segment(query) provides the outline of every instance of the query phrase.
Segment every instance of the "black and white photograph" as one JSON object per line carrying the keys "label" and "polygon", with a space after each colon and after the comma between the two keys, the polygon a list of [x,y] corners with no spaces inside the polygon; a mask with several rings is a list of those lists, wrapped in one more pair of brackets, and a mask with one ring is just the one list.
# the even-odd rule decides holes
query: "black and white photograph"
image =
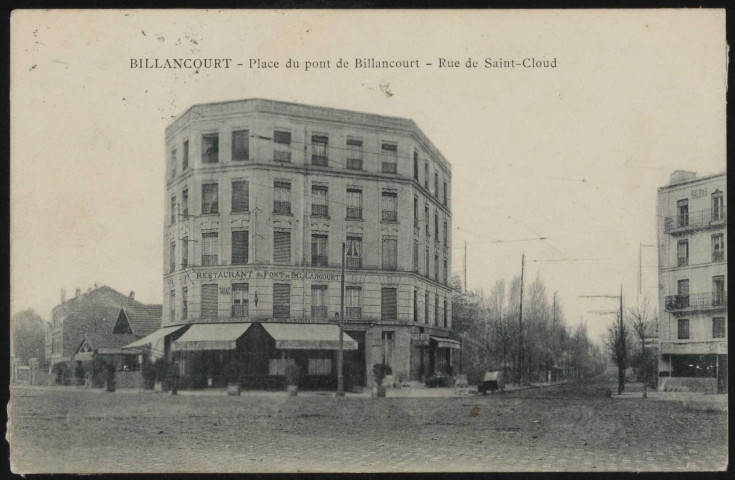
{"label": "black and white photograph", "polygon": [[12,473],[120,473],[715,472],[728,470],[728,365],[726,103],[728,64],[724,9],[563,10],[181,10],[15,10],[10,20],[10,376],[7,433]]}

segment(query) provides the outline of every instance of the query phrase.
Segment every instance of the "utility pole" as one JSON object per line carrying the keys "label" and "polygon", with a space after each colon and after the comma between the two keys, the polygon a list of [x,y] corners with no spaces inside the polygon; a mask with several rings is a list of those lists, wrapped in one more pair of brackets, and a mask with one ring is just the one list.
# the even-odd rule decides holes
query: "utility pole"
{"label": "utility pole", "polygon": [[464,290],[466,294],[467,292],[467,243],[465,239],[464,244]]}
{"label": "utility pole", "polygon": [[[619,341],[622,345],[619,347],[626,355],[624,342],[625,338],[624,330],[623,311],[623,296],[622,283],[620,286],[620,302],[619,337]],[[618,395],[622,394],[624,387],[625,369],[619,366],[619,376]]]}
{"label": "utility pole", "polygon": [[518,377],[518,385],[521,386],[522,384],[522,359],[523,351],[522,334],[522,330],[523,296],[523,283],[525,258],[525,254],[522,254],[522,264],[520,282],[520,294],[519,317],[519,360],[518,364],[519,368]]}
{"label": "utility pole", "polygon": [[337,363],[338,368],[337,375],[337,388],[336,397],[344,397],[345,394],[344,389],[343,366],[343,348],[344,326],[344,303],[345,281],[345,241],[342,244],[341,271],[340,307],[339,332],[339,346]]}

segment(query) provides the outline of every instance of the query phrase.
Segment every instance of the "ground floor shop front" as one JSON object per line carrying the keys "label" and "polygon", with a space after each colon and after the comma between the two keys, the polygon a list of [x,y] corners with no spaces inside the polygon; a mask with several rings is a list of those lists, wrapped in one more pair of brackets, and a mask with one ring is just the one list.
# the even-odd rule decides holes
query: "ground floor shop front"
{"label": "ground floor shop front", "polygon": [[711,393],[728,393],[728,354],[662,354],[659,364],[659,391],[674,390],[705,391]]}

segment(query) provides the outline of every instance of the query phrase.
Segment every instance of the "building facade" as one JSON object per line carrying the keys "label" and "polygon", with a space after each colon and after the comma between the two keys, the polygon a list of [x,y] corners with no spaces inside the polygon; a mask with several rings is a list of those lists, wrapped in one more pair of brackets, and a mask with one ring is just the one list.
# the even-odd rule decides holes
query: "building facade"
{"label": "building facade", "polygon": [[659,188],[658,197],[659,290],[659,367],[660,377],[659,388],[665,389],[675,384],[683,388],[727,391],[727,331],[728,327],[727,274],[727,209],[727,186],[725,173],[698,178],[693,172],[677,171],[671,175],[670,185]]}
{"label": "building facade", "polygon": [[[376,363],[387,363],[401,379],[419,379],[434,371],[447,371],[456,342],[451,339],[451,171],[449,163],[411,120],[282,102],[255,99],[193,106],[166,128],[167,170],[163,245],[164,253],[163,327],[203,323],[259,323],[339,325],[343,243],[345,263],[344,319],[346,332],[360,346],[347,357],[361,384],[370,381],[369,369]],[[307,367],[333,377],[336,367],[330,352],[321,369]]]}

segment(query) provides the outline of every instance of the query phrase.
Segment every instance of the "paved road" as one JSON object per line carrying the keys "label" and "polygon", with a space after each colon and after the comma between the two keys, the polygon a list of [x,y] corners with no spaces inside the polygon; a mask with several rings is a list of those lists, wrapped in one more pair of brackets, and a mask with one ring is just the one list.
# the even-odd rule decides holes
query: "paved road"
{"label": "paved road", "polygon": [[446,398],[390,398],[375,400],[361,397],[341,399],[316,395],[289,398],[284,394],[228,396],[98,393],[67,388],[41,389],[17,387],[11,388],[11,465],[15,472],[133,472],[416,471],[575,471],[724,470],[727,463],[727,414],[720,410],[700,411],[687,409],[677,402],[645,401],[641,399],[611,399],[603,397],[604,384],[566,384],[499,395]]}

